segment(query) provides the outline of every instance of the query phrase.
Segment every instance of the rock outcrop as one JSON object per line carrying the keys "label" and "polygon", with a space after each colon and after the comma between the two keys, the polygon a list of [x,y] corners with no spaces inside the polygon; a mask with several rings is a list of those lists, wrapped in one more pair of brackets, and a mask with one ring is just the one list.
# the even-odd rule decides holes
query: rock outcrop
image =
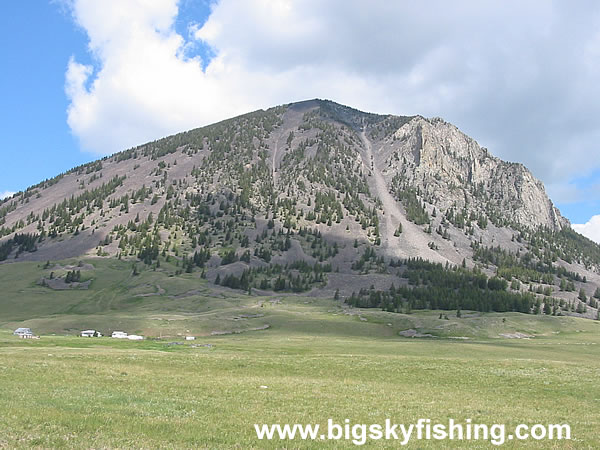
{"label": "rock outcrop", "polygon": [[460,131],[457,127],[438,118],[428,119],[418,116],[403,125],[390,135],[374,143],[374,153],[379,155],[382,160],[382,171],[389,184],[398,183],[417,189],[426,201],[442,211],[452,208],[461,209],[466,208],[470,213],[490,215],[531,228],[544,227],[557,231],[570,225],[568,220],[562,217],[547,195],[543,185],[522,164],[505,162],[492,155],[474,140]]}

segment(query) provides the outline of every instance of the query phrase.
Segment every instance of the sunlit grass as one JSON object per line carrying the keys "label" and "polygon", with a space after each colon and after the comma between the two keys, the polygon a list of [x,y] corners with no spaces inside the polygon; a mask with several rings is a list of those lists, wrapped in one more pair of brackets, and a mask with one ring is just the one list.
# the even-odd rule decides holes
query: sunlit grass
{"label": "sunlit grass", "polygon": [[[600,395],[596,385],[600,368],[600,322],[566,317],[545,317],[511,313],[480,314],[464,311],[462,319],[447,311],[448,319],[439,319],[440,311],[420,311],[407,315],[370,310],[347,310],[334,300],[291,296],[256,297],[232,292],[213,292],[198,276],[170,277],[168,272],[146,272],[132,278],[127,263],[97,260],[94,282],[89,291],[59,292],[41,288],[34,281],[44,269],[35,264],[11,264],[0,269],[0,283],[4,289],[0,310],[0,447],[41,448],[334,448],[354,446],[347,442],[257,441],[253,423],[318,423],[324,426],[328,418],[355,423],[383,423],[387,417],[396,423],[411,423],[421,418],[444,422],[450,418],[492,424],[569,423],[575,440],[567,442],[532,441],[507,443],[507,448],[597,448],[600,419]],[[135,341],[74,337],[78,330],[87,328],[141,332],[154,339]],[[43,337],[39,340],[20,340],[10,333],[17,326],[30,326]],[[397,332],[411,328],[436,337],[419,339],[401,338]],[[443,442],[443,447],[490,448],[487,443]],[[440,448],[440,442],[414,442],[410,448]],[[532,335],[533,339],[506,339],[499,336],[517,332]],[[137,298],[130,293],[155,293],[159,284],[164,295]],[[239,335],[211,336],[212,331],[245,331]],[[397,448],[399,443],[379,441],[373,446]],[[185,333],[197,335],[196,341],[183,341]],[[247,331],[268,324],[266,331]],[[193,290],[193,295],[177,297]]]}
{"label": "sunlit grass", "polygon": [[[373,338],[349,338],[264,332],[256,335],[205,338],[193,344],[209,344],[213,347],[170,346],[165,342],[136,342],[48,336],[35,343],[4,337],[0,345],[0,442],[7,446],[76,447],[176,447],[195,448],[270,447],[254,437],[253,423],[325,423],[330,417],[341,422],[348,417],[353,423],[382,423],[387,417],[397,422],[412,422],[422,417],[438,421],[471,419],[483,423],[506,423],[509,427],[522,423],[570,423],[576,440],[556,448],[592,448],[598,441],[596,429],[600,419],[596,381],[599,372],[597,336],[585,331],[577,335],[526,341],[462,342]],[[312,448],[314,444],[297,441],[270,445]],[[519,442],[519,446],[548,448],[549,443]],[[81,342],[96,344],[85,349]],[[428,447],[424,441],[417,446]]]}

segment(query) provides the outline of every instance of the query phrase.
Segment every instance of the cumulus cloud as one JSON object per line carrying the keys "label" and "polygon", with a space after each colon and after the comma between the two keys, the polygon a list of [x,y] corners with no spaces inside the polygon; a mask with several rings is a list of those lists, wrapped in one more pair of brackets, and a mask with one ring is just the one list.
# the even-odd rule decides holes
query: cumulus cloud
{"label": "cumulus cloud", "polygon": [[70,100],[68,123],[84,149],[104,154],[254,109],[313,97],[329,98],[364,110],[387,113],[441,116],[457,125],[501,158],[523,162],[550,186],[550,194],[566,195],[570,178],[600,167],[600,129],[596,119],[600,114],[600,61],[600,4],[590,1],[571,4],[532,0],[521,2],[492,1],[486,2],[429,0],[425,3],[347,0],[319,1],[221,0],[213,5],[208,21],[199,26],[190,23],[193,38],[212,49],[215,56],[209,62],[185,56],[187,47],[195,43],[175,31],[174,24],[179,13],[177,0],[73,0],[73,19],[87,32],[95,67],[69,61],[65,89]]}
{"label": "cumulus cloud", "polygon": [[79,138],[84,149],[103,154],[110,153],[158,137],[211,120],[220,113],[204,102],[212,87],[206,84],[199,59],[185,60],[180,53],[184,44],[183,38],[171,29],[177,13],[177,2],[173,0],[152,1],[148,0],[107,0],[100,3],[93,0],[76,0],[73,4],[73,14],[78,24],[86,30],[89,38],[89,48],[98,65],[97,71],[93,73],[93,67],[80,64],[73,58],[69,61],[66,77],[66,92],[71,102],[68,111],[68,123],[73,133]]}
{"label": "cumulus cloud", "polygon": [[15,193],[16,192],[8,191],[3,191],[5,192],[0,192],[0,200],[3,200],[7,198],[12,197]]}
{"label": "cumulus cloud", "polygon": [[572,228],[579,233],[600,244],[600,215],[592,216],[588,222],[584,224],[573,224]]}

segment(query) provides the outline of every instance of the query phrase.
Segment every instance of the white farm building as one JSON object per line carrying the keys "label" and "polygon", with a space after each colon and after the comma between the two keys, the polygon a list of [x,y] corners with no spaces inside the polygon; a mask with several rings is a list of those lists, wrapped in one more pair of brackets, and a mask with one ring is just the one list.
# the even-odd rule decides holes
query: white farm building
{"label": "white farm building", "polygon": [[13,334],[22,338],[32,338],[34,335],[31,329],[29,328],[17,328],[13,333]]}
{"label": "white farm building", "polygon": [[130,335],[126,337],[130,340],[142,340],[144,339],[143,336],[137,335]]}
{"label": "white farm building", "polygon": [[95,330],[85,330],[80,333],[81,337],[102,337],[102,334],[99,332]]}

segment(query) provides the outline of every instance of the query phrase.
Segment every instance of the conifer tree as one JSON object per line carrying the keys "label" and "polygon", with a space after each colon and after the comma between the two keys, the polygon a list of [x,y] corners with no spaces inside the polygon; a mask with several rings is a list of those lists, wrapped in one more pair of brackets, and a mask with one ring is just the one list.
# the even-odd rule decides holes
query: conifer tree
{"label": "conifer tree", "polygon": [[551,307],[549,302],[547,301],[545,301],[543,310],[544,314],[549,315],[553,314],[552,313]]}

